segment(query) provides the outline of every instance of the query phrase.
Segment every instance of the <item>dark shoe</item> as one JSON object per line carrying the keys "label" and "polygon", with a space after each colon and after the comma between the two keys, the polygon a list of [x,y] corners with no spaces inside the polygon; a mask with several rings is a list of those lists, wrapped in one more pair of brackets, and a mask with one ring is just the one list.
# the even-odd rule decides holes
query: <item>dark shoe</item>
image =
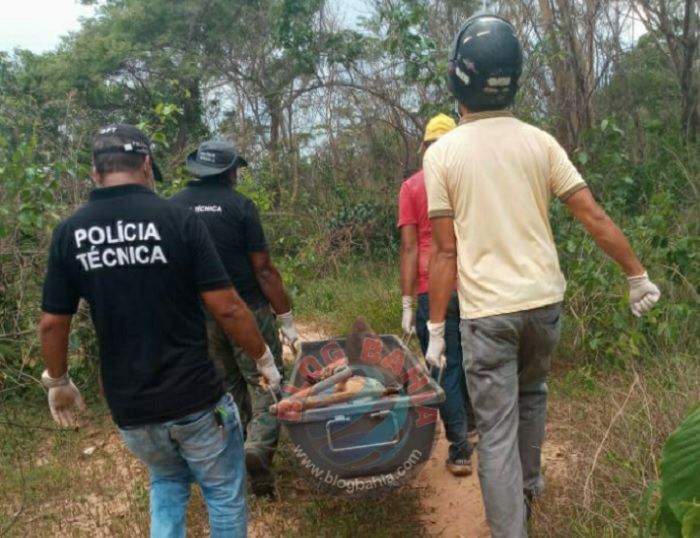
{"label": "dark shoe", "polygon": [[259,497],[264,497],[272,500],[275,496],[275,482],[273,473],[267,460],[258,450],[246,450],[245,459],[246,467],[253,494]]}
{"label": "dark shoe", "polygon": [[454,476],[468,476],[472,474],[472,466],[470,457],[460,457],[452,459],[448,458],[446,461],[446,466],[450,473]]}

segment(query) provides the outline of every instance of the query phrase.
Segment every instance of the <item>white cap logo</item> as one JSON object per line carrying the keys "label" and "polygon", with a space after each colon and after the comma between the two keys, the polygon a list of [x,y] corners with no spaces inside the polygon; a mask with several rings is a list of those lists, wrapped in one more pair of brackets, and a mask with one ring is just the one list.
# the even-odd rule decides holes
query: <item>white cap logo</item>
{"label": "white cap logo", "polygon": [[487,85],[493,87],[508,87],[511,83],[511,77],[491,77],[487,79]]}
{"label": "white cap logo", "polygon": [[198,160],[202,162],[215,163],[216,163],[216,154],[211,152],[201,151],[198,154]]}
{"label": "white cap logo", "polygon": [[470,77],[463,71],[461,69],[458,65],[455,69],[455,74],[465,85],[469,85],[470,83]]}

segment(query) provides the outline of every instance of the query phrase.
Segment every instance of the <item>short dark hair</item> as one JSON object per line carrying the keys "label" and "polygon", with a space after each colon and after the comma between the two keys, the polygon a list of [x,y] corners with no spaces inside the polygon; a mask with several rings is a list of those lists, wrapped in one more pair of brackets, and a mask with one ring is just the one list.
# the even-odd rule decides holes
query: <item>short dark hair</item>
{"label": "short dark hair", "polygon": [[101,135],[95,138],[93,142],[93,163],[97,171],[101,175],[117,172],[134,172],[139,170],[143,165],[145,161],[146,155],[138,153],[116,152],[99,153],[99,149],[123,145],[130,142],[130,139],[115,134],[109,136]]}

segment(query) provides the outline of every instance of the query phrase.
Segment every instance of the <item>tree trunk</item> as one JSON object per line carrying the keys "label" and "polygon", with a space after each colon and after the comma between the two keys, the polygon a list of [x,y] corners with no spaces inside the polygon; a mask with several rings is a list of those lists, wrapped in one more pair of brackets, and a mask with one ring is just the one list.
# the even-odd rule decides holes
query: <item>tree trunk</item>
{"label": "tree trunk", "polygon": [[698,52],[698,25],[697,0],[685,0],[685,9],[682,41],[683,51],[680,76],[681,104],[681,116],[682,126],[686,141],[691,142],[696,142],[700,121],[698,107],[698,84],[692,68]]}
{"label": "tree trunk", "polygon": [[698,0],[684,0],[682,7],[682,31],[680,37],[672,20],[680,14],[669,12],[668,0],[638,0],[634,5],[636,11],[640,14],[647,31],[651,33],[661,33],[665,39],[668,51],[657,38],[656,43],[662,53],[669,55],[675,70],[681,95],[681,128],[686,142],[693,142],[697,139],[698,131],[700,127],[700,111],[698,105],[698,83],[693,67],[698,54]]}

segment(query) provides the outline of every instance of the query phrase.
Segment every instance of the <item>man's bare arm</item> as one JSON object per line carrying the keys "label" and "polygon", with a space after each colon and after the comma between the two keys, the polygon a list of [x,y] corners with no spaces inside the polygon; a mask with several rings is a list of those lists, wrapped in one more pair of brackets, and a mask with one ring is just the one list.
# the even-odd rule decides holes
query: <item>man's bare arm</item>
{"label": "man's bare arm", "polygon": [[429,287],[430,321],[434,323],[444,322],[449,301],[453,291],[457,272],[457,248],[452,217],[441,217],[431,219],[432,244],[429,269]]}
{"label": "man's bare arm", "polygon": [[72,315],[56,315],[45,312],[41,312],[39,325],[40,347],[49,376],[53,378],[59,378],[67,372],[68,368],[68,344]]}
{"label": "man's bare arm", "polygon": [[249,256],[255,275],[263,293],[271,305],[275,313],[282,314],[290,311],[290,305],[280,272],[273,263],[268,252],[250,252]]}
{"label": "man's bare arm", "polygon": [[576,219],[581,223],[600,249],[619,264],[628,277],[644,274],[645,270],[632,250],[625,235],[600,206],[596,202],[590,190],[586,188],[575,192],[565,203]]}

